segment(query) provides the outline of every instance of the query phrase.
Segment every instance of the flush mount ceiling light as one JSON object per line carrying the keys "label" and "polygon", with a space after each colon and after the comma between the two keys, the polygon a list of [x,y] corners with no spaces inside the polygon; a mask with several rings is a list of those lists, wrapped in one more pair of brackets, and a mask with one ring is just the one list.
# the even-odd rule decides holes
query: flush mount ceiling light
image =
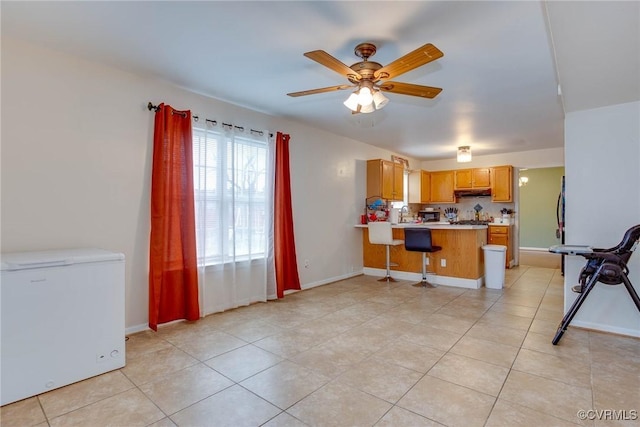
{"label": "flush mount ceiling light", "polygon": [[457,152],[457,162],[463,163],[472,161],[472,155],[470,146],[459,146]]}

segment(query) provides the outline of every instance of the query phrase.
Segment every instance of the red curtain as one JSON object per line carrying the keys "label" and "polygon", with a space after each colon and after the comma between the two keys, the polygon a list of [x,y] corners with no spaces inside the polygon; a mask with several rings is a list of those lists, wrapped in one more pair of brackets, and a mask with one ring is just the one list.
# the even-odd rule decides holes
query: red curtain
{"label": "red curtain", "polygon": [[157,325],[178,319],[197,320],[199,315],[196,246],[193,173],[191,111],[178,111],[167,105],[160,104],[155,115],[153,162],[151,190],[151,217],[149,291],[149,327],[157,331]]}
{"label": "red curtain", "polygon": [[289,150],[289,135],[277,132],[275,144],[274,224],[274,256],[277,293],[277,298],[283,298],[285,290],[301,290],[298,273],[295,247],[290,183]]}

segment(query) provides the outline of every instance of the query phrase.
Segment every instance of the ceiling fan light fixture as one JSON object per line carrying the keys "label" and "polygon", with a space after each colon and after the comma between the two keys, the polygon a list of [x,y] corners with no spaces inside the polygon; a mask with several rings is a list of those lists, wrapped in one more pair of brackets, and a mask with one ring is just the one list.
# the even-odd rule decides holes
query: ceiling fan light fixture
{"label": "ceiling fan light fixture", "polygon": [[389,101],[390,100],[386,97],[384,95],[381,91],[377,90],[373,95],[373,100],[375,107],[376,110],[382,109],[385,105],[386,106]]}
{"label": "ceiling fan light fixture", "polygon": [[354,91],[349,97],[343,104],[348,108],[353,111],[357,111],[358,103],[358,96]]}
{"label": "ceiling fan light fixture", "polygon": [[358,103],[363,106],[370,105],[373,100],[373,96],[369,87],[365,86],[360,88],[358,92]]}
{"label": "ceiling fan light fixture", "polygon": [[457,162],[462,163],[470,162],[472,159],[472,155],[470,146],[459,146],[457,152]]}
{"label": "ceiling fan light fixture", "polygon": [[360,113],[370,113],[374,111],[375,111],[375,107],[372,101],[370,103],[365,105],[361,105]]}

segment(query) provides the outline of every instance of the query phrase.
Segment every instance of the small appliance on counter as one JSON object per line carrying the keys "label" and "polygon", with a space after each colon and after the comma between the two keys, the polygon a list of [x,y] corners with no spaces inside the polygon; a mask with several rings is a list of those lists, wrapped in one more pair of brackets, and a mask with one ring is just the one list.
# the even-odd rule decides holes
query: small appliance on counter
{"label": "small appliance on counter", "polygon": [[423,222],[439,222],[440,220],[440,211],[434,210],[420,210],[418,213],[418,218]]}

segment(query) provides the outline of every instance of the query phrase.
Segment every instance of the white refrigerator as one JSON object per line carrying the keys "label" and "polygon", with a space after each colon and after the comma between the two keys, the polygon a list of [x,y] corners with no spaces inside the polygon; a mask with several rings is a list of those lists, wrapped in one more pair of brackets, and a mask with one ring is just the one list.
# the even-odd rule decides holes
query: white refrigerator
{"label": "white refrigerator", "polygon": [[4,405],[123,367],[125,363],[125,346],[124,291],[125,261],[123,254],[92,248],[32,252],[1,253],[0,300],[1,304],[0,367],[0,404]]}

